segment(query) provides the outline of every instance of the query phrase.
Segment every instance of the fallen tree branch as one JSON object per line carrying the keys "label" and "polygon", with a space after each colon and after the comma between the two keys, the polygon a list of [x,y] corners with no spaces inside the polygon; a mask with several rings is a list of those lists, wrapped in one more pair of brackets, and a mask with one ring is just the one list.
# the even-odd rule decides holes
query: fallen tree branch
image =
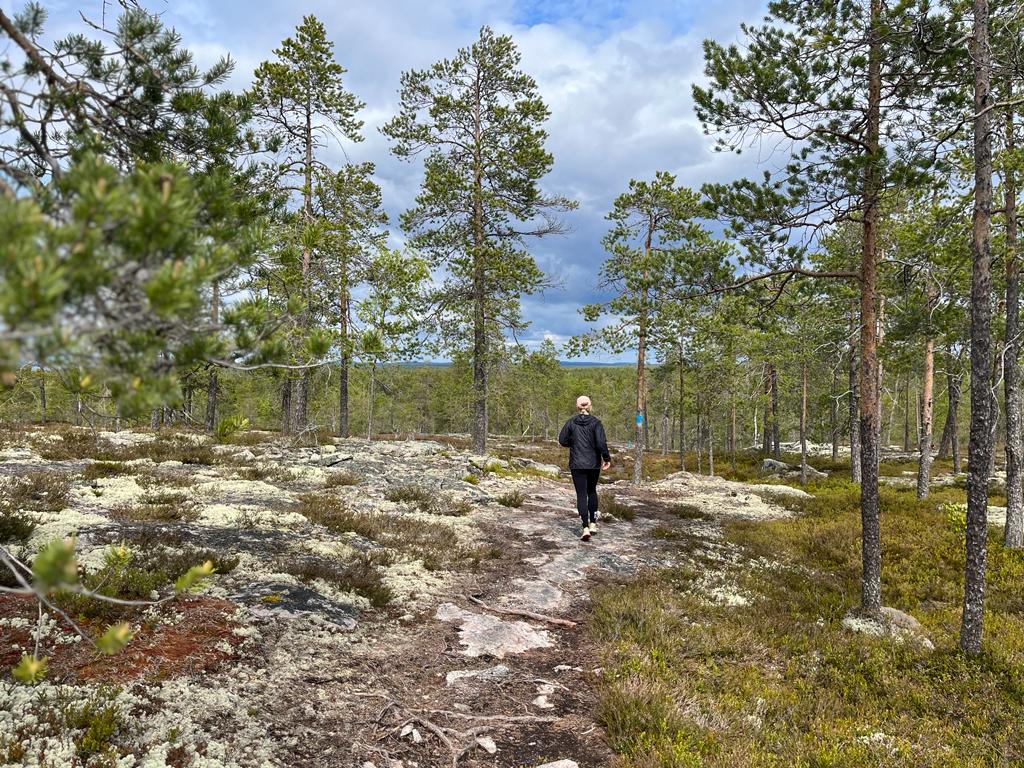
{"label": "fallen tree branch", "polygon": [[572,628],[577,626],[576,622],[569,620],[545,615],[530,611],[518,609],[503,608],[487,605],[482,601],[470,595],[466,595],[467,599],[485,609],[494,613],[519,616],[558,625]]}

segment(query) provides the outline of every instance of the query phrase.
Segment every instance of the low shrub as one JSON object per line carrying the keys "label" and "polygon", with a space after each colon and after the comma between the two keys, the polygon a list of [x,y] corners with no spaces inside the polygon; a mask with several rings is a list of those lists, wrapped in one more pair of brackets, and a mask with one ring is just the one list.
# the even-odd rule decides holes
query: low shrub
{"label": "low shrub", "polygon": [[503,506],[513,508],[518,508],[522,506],[525,500],[524,494],[518,490],[512,490],[501,495],[496,498],[497,503]]}
{"label": "low shrub", "polygon": [[359,485],[362,481],[360,477],[354,473],[346,470],[331,472],[327,477],[325,485],[326,488],[353,486]]}

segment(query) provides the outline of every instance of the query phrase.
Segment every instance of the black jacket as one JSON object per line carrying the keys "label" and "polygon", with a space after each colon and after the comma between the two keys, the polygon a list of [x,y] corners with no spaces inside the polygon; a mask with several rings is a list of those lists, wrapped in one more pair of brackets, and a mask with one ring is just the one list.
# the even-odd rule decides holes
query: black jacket
{"label": "black jacket", "polygon": [[570,449],[569,469],[599,469],[602,461],[611,461],[604,429],[601,421],[592,415],[578,414],[567,421],[560,432],[558,439],[559,444]]}

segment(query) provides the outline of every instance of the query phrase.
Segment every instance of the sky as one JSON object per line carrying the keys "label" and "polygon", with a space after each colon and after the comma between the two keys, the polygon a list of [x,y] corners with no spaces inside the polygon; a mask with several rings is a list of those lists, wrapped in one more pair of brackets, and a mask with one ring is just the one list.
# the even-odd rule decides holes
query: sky
{"label": "sky", "polygon": [[[327,161],[373,161],[392,223],[412,203],[422,179],[422,167],[395,159],[378,128],[396,113],[400,72],[425,68],[474,41],[482,24],[511,35],[522,53],[522,69],[534,77],[552,114],[546,126],[555,166],[541,184],[545,191],[572,197],[580,207],[566,216],[569,233],[529,244],[537,263],[559,286],[523,300],[523,314],[531,326],[519,339],[532,348],[548,337],[560,346],[589,327],[578,312],[583,304],[608,298],[597,289],[598,273],[604,257],[600,242],[608,224],[603,217],[631,178],[650,179],[658,169],[676,174],[679,182],[694,188],[707,181],[725,181],[757,172],[756,159],[713,152],[713,138],[704,135],[692,107],[691,86],[703,78],[702,40],[710,37],[724,43],[738,41],[740,23],[761,20],[767,3],[760,0],[344,0],[149,0],[145,7],[160,12],[202,64],[229,53],[237,64],[229,86],[240,90],[250,84],[253,71],[308,13],[324,22],[338,61],[348,70],[343,82],[366,106],[363,112],[365,142],[331,148]],[[49,13],[49,36],[81,28],[80,12],[98,21],[103,0],[42,0]],[[594,353],[588,359],[606,361],[629,356]],[[0,6],[8,11],[21,7],[21,1],[0,0]]]}

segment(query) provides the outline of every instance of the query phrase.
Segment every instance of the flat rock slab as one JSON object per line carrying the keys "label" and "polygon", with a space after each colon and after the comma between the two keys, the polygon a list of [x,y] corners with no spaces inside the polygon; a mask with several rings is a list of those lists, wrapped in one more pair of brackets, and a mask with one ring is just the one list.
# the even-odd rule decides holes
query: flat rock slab
{"label": "flat rock slab", "polygon": [[522,653],[531,649],[550,647],[552,643],[548,631],[541,629],[537,629],[523,621],[506,621],[494,616],[467,611],[451,603],[443,603],[438,608],[435,615],[438,620],[459,623],[460,642],[466,648],[461,652],[467,656],[474,657],[487,656],[502,660],[507,655]]}
{"label": "flat rock slab", "polygon": [[446,678],[446,685],[451,686],[463,680],[470,679],[487,682],[491,682],[503,679],[508,676],[510,671],[508,666],[503,665],[498,665],[478,670],[454,670],[447,673]]}

